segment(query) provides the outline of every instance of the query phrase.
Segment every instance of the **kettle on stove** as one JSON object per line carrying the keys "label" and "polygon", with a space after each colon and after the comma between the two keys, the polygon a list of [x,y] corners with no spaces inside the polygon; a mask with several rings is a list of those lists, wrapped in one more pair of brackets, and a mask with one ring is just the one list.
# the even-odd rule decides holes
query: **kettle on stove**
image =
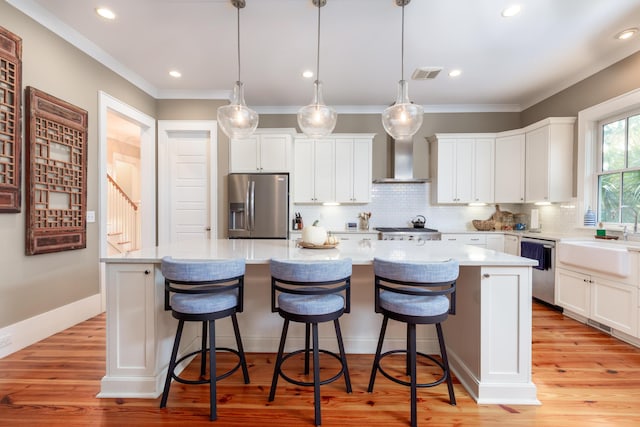
{"label": "kettle on stove", "polygon": [[425,217],[421,215],[417,215],[411,222],[414,228],[424,228],[426,222],[426,218]]}

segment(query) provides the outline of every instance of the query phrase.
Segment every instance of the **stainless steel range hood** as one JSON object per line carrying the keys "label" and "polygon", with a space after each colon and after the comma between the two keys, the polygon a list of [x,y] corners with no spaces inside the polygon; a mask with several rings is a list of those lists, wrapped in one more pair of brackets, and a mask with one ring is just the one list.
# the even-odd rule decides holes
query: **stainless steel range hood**
{"label": "stainless steel range hood", "polygon": [[413,172],[413,139],[403,140],[395,140],[387,135],[388,146],[387,155],[387,174],[388,178],[382,178],[374,179],[372,183],[387,184],[427,183],[430,179],[415,178]]}

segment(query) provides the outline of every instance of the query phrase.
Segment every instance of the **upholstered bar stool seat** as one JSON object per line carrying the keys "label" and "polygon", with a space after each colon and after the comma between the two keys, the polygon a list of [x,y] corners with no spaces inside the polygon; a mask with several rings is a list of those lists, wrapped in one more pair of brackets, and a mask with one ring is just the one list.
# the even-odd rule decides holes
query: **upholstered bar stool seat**
{"label": "upholstered bar stool seat", "polygon": [[[350,279],[352,271],[352,264],[350,259],[326,261],[289,261],[271,260],[270,266],[272,279],[271,294],[272,312],[278,312],[284,319],[284,323],[271,386],[269,401],[274,401],[278,381],[280,377],[291,383],[301,386],[314,386],[315,425],[321,425],[320,400],[320,386],[334,381],[344,375],[347,393],[352,391],[344,348],[338,318],[350,311]],[[313,381],[301,381],[293,378],[285,373],[283,366],[288,359],[304,352],[304,374],[309,375],[309,361],[310,351],[313,355]],[[305,323],[305,348],[283,355],[290,321]],[[340,354],[319,348],[318,323],[333,321]],[[340,370],[329,379],[320,380],[320,353],[336,358],[340,363]],[[310,344],[310,334],[314,338]]]}
{"label": "upholstered bar stool seat", "polygon": [[[243,311],[243,291],[245,268],[244,259],[220,260],[177,260],[169,257],[162,258],[161,270],[165,280],[165,309],[172,311],[172,315],[179,321],[160,406],[163,409],[166,405],[172,379],[185,384],[199,384],[210,383],[210,419],[214,421],[217,417],[216,396],[216,382],[229,376],[242,367],[245,385],[249,383],[249,376],[239,330],[236,314]],[[202,322],[202,337],[201,348],[177,358],[184,325],[186,321]],[[231,317],[233,325],[237,349],[215,346],[215,321],[225,317]],[[201,356],[200,379],[187,379],[176,374],[175,369],[182,361],[198,354]],[[220,375],[216,375],[216,351],[228,351],[239,357],[236,365]],[[209,356],[209,374],[207,379],[206,372],[207,352]],[[207,347],[207,337],[210,342]]]}
{"label": "upholstered bar stool seat", "polygon": [[[411,427],[417,427],[417,388],[436,386],[446,381],[448,388],[450,404],[456,404],[452,381],[441,324],[451,314],[455,314],[455,296],[456,282],[459,272],[459,266],[456,260],[449,260],[442,262],[418,263],[382,260],[374,257],[375,291],[375,311],[384,315],[377,348],[372,369],[368,391],[373,392],[376,373],[380,372],[389,380],[411,387]],[[418,352],[416,348],[416,328],[417,324],[435,324],[441,355],[441,361],[429,354]],[[407,324],[407,349],[393,350],[382,353],[382,348],[389,318]],[[417,356],[428,359],[437,365],[442,371],[442,375],[437,379],[428,383],[417,383]],[[406,353],[406,372],[409,382],[386,371],[381,363],[384,358],[399,353]]]}

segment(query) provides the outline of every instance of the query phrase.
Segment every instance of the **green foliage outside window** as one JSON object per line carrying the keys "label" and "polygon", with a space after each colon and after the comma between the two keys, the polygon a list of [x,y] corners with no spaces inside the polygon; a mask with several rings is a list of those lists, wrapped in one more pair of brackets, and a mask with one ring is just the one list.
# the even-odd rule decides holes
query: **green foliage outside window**
{"label": "green foliage outside window", "polygon": [[598,221],[614,223],[633,223],[640,208],[640,115],[635,115],[601,125],[602,135],[601,153],[602,167],[598,177]]}

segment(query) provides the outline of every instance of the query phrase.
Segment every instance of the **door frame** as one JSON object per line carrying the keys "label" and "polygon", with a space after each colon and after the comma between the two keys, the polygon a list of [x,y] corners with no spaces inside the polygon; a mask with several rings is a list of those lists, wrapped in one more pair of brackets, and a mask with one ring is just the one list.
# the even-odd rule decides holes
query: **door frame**
{"label": "door frame", "polygon": [[[156,122],[154,118],[147,115],[110,95],[102,91],[98,91],[98,117],[99,193],[99,212],[98,216],[99,228],[99,258],[107,257],[107,184],[106,180],[107,168],[107,113],[111,111],[139,125],[141,131],[140,136],[141,197],[141,205],[145,213],[145,217],[141,227],[141,247],[156,247],[156,143]],[[102,311],[106,310],[105,275],[105,264],[100,262],[100,283],[101,305]]]}
{"label": "door frame", "polygon": [[[212,240],[219,237],[217,209],[218,203],[218,175],[217,171],[218,157],[217,121],[213,120],[158,120],[158,188],[163,189],[169,188],[170,180],[170,165],[173,160],[170,155],[169,146],[171,132],[208,132],[211,145],[209,152],[209,168],[208,172],[210,193],[209,198],[209,216],[210,226],[214,232],[211,236]],[[158,244],[168,243],[170,241],[171,211],[172,202],[168,191],[158,191]]]}

